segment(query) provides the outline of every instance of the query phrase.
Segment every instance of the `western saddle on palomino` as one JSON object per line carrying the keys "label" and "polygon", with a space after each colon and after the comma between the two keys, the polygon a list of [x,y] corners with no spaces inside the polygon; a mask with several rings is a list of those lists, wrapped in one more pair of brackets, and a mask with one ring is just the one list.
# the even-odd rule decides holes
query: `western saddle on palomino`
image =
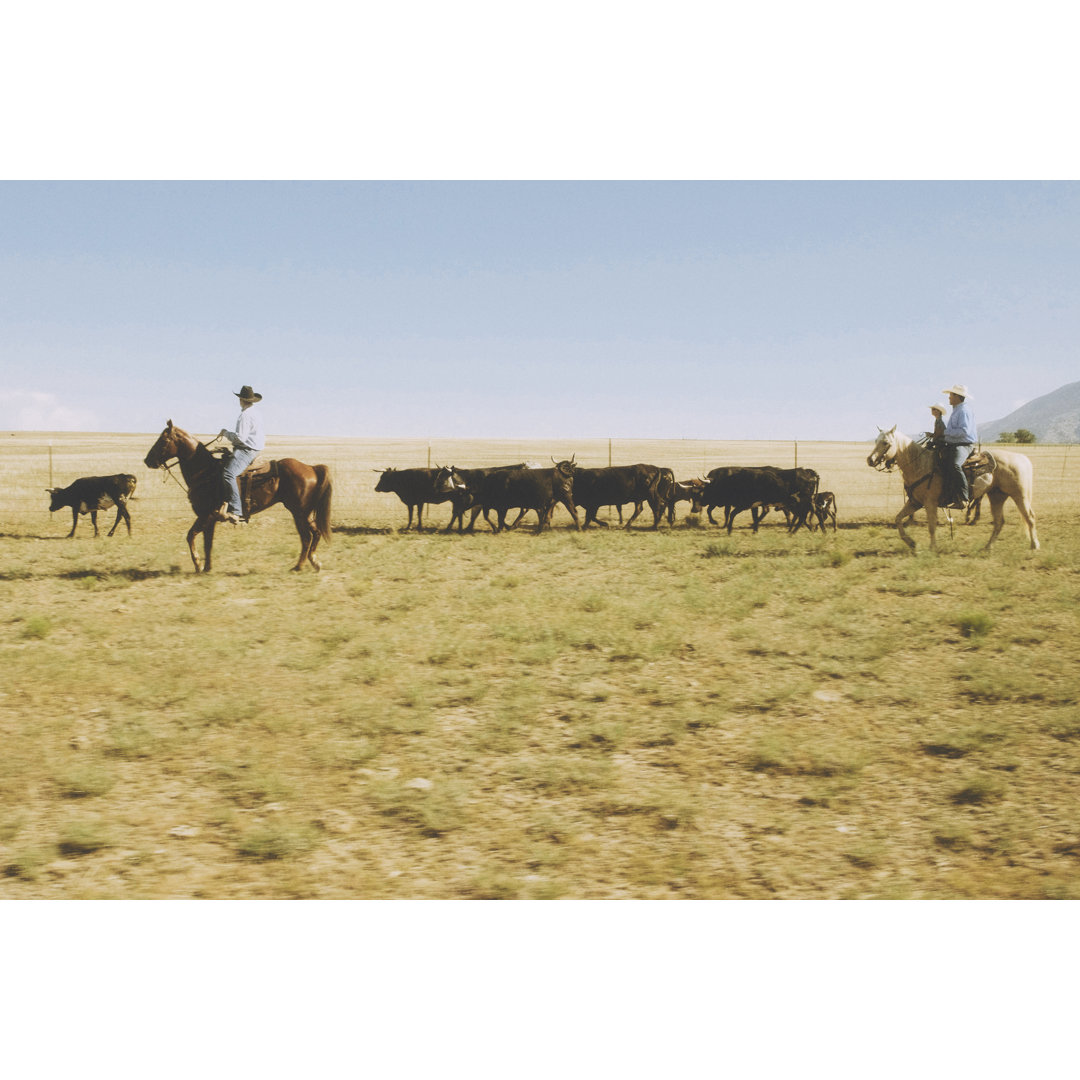
{"label": "western saddle on palomino", "polygon": [[[942,441],[931,437],[927,441],[934,454],[934,473],[941,477],[943,483],[942,492],[938,505],[944,508],[952,506],[959,501],[959,493],[955,489],[954,475],[950,464],[947,459],[948,446]],[[962,508],[968,508],[974,500],[974,486],[978,477],[992,473],[996,467],[996,462],[992,454],[980,448],[972,450],[962,467],[968,483],[968,499]],[[907,492],[910,499],[912,492]]]}

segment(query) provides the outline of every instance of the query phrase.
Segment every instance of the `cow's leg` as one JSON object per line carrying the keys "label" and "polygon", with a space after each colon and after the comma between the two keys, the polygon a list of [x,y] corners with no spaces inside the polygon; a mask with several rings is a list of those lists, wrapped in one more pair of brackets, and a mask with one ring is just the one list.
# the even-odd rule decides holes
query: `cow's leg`
{"label": "cow's leg", "polygon": [[528,508],[518,508],[519,510],[518,514],[514,521],[507,528],[511,530],[517,526],[528,512]]}
{"label": "cow's leg", "polygon": [[640,501],[634,503],[634,512],[626,523],[625,528],[629,529],[632,524],[641,513],[643,508],[644,503]]}
{"label": "cow's leg", "polygon": [[117,503],[117,516],[113,526],[108,535],[112,536],[115,532],[122,517],[125,522],[129,537],[131,533],[131,525],[129,513],[124,503]]}
{"label": "cow's leg", "polygon": [[95,538],[99,536],[99,531],[97,521],[97,510],[92,508],[89,512],[94,530],[94,534]]}
{"label": "cow's leg", "polygon": [[425,503],[422,502],[417,505],[417,531],[422,533],[422,516]]}
{"label": "cow's leg", "polygon": [[72,527],[67,536],[68,539],[75,535],[79,515],[77,507],[72,507],[73,517],[73,522]]}
{"label": "cow's leg", "polygon": [[665,507],[658,497],[654,496],[648,500],[650,508],[653,514],[654,519],[652,527],[655,531],[658,529],[660,520],[663,515]]}
{"label": "cow's leg", "polygon": [[[576,509],[571,499],[565,498],[560,501],[570,514],[574,523],[576,531],[581,531],[581,527]],[[549,512],[549,519],[554,509],[554,503]]]}

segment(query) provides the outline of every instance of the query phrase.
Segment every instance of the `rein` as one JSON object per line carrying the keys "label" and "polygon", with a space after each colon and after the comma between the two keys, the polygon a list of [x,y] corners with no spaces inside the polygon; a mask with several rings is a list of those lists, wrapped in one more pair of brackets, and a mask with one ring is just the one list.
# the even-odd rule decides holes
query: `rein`
{"label": "rein", "polygon": [[[931,470],[909,484],[905,482],[904,487],[905,494],[908,499],[921,505],[921,500],[916,499],[914,493],[916,488],[931,480],[935,474],[932,467]],[[899,447],[891,458],[882,457],[874,467],[878,472],[891,472],[896,465],[899,452]]]}
{"label": "rein", "polygon": [[[176,477],[172,470],[175,464],[180,467],[181,475],[183,475],[183,461],[177,453],[164,461],[161,466],[167,475],[176,482],[190,499],[191,482],[197,483],[212,473],[218,462],[209,449],[209,444],[197,442],[190,461],[194,458],[200,446],[206,449],[211,458],[211,465],[202,469],[193,475],[190,482],[186,485],[184,481]],[[163,483],[167,481],[163,475]],[[214,439],[211,443],[218,441]]]}

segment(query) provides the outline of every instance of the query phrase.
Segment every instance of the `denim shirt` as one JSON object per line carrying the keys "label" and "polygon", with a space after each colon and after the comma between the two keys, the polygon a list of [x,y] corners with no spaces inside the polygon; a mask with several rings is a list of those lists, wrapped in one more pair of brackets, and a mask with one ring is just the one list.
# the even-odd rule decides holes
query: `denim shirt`
{"label": "denim shirt", "polygon": [[944,441],[950,445],[973,444],[978,442],[977,430],[973,413],[966,401],[961,401],[953,410],[946,425],[944,435]]}
{"label": "denim shirt", "polygon": [[256,405],[242,411],[237,421],[236,430],[227,434],[234,447],[258,452],[263,450],[265,445],[265,438],[261,426],[261,415],[257,410]]}

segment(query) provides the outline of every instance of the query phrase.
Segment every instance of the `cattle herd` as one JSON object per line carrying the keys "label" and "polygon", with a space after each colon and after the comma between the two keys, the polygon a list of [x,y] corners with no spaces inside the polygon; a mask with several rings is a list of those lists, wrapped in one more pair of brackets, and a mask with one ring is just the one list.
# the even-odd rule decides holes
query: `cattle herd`
{"label": "cattle herd", "polygon": [[[651,528],[656,529],[664,518],[672,525],[678,502],[688,502],[694,514],[706,509],[709,521],[731,532],[737,515],[750,510],[754,532],[771,508],[782,512],[789,530],[836,527],[836,501],[832,492],[820,492],[818,472],[807,468],[747,467],[718,467],[705,477],[677,482],[670,468],[644,464],[583,469],[572,459],[553,463],[551,468],[528,462],[488,468],[388,468],[381,472],[374,491],[396,494],[409,511],[405,531],[412,527],[415,510],[416,528],[420,531],[425,505],[450,503],[452,515],[445,531],[472,532],[481,513],[494,532],[515,527],[528,512],[536,513],[538,534],[549,524],[556,505],[564,506],[578,529],[607,524],[596,517],[604,507],[616,508],[621,524],[623,506],[634,507],[624,527],[630,528],[647,506],[652,514]],[[51,511],[70,506],[74,519],[69,537],[75,533],[79,515],[89,513],[97,536],[97,512],[115,505],[118,511],[110,536],[123,518],[130,534],[131,522],[126,503],[136,488],[136,478],[129,474],[80,478],[65,488],[49,488]],[[717,521],[713,511],[724,508],[723,521]],[[516,510],[518,515],[508,524],[507,515]]]}
{"label": "cattle herd", "polygon": [[[421,529],[424,505],[450,502],[453,516],[445,530],[472,531],[481,513],[494,532],[513,527],[529,512],[536,512],[538,534],[549,523],[555,507],[562,504],[580,530],[596,522],[600,508],[615,507],[622,523],[622,507],[632,505],[634,510],[625,524],[628,529],[648,505],[652,515],[652,528],[657,529],[664,516],[671,525],[679,501],[689,502],[695,514],[706,508],[710,523],[722,525],[730,533],[737,515],[749,509],[754,532],[771,508],[783,512],[788,529],[836,526],[836,501],[832,492],[820,492],[818,472],[804,468],[782,469],[775,467],[718,467],[702,478],[678,482],[669,468],[645,464],[591,468],[578,467],[573,459],[556,462],[549,468],[528,462],[490,468],[464,469],[454,467],[387,469],[381,472],[375,491],[396,494],[409,511],[405,530],[411,528],[415,509],[417,529]],[[712,515],[720,506],[725,510],[722,524]],[[519,511],[509,526],[506,519],[510,510]],[[579,519],[577,508],[584,510],[584,522]]]}

